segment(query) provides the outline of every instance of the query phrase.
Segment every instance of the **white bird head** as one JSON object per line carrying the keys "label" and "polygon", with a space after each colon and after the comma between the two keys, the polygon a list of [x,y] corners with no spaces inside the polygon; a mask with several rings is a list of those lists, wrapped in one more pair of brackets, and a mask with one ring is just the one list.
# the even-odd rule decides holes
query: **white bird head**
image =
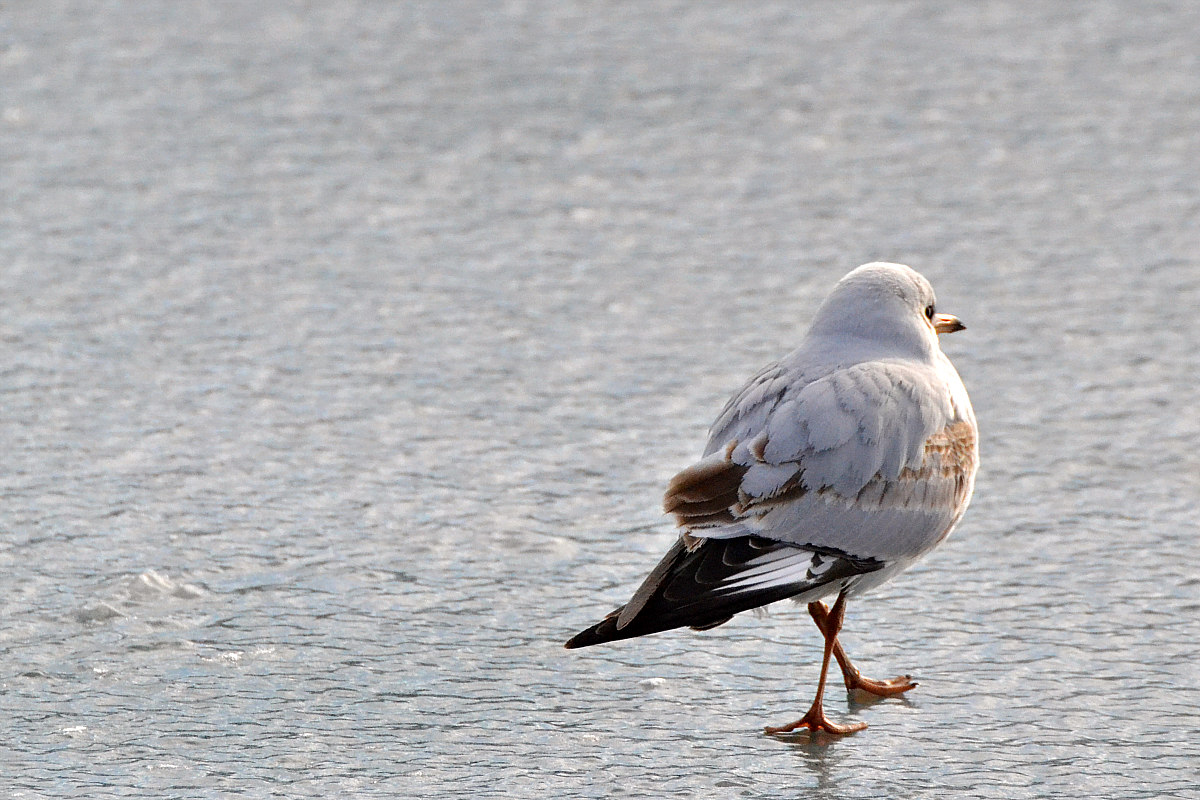
{"label": "white bird head", "polygon": [[954,332],[966,328],[955,316],[936,313],[936,299],[932,286],[922,275],[905,265],[882,262],[872,262],[856,268],[839,281],[817,311],[810,332],[810,336],[860,339],[883,348],[922,355],[939,350],[937,334]]}

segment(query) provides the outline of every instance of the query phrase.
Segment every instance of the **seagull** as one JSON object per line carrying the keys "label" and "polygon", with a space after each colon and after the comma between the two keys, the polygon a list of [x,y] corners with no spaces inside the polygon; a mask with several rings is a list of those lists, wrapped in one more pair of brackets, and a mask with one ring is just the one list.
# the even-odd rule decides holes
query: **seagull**
{"label": "seagull", "polygon": [[[847,600],[881,584],[907,568],[944,541],[963,516],[972,494],[978,463],[978,428],[966,388],[939,344],[938,336],[966,328],[955,316],[937,313],[934,291],[923,275],[904,265],[876,262],[856,268],[838,282],[816,313],[800,348],[758,372],[733,396],[712,425],[703,457],[677,474],[668,484],[663,508],[676,519],[681,536],[625,604],[565,643],[573,649],[685,627],[703,631],[727,623],[735,614],[786,599],[805,604],[824,639],[824,654],[815,699],[806,714],[795,722],[765,729],[771,735],[805,729],[845,735],[867,728],[865,723],[839,724],[826,717],[822,703],[831,656],[838,662],[848,691],[860,690],[879,696],[899,695],[918,685],[907,675],[887,680],[866,679],[851,662],[838,642]],[[830,608],[821,599],[837,595]]]}

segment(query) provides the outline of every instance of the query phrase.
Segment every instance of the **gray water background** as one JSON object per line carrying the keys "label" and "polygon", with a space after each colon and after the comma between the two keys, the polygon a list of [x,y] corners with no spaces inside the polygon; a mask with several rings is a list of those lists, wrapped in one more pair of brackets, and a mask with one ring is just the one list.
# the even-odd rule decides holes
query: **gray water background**
{"label": "gray water background", "polygon": [[[148,2],[7,2],[0,11],[0,663],[0,786],[5,797],[1154,797],[1200,797],[1200,578],[1196,545],[1200,497],[1200,5],[1188,2],[446,3]],[[708,423],[746,376],[793,347],[823,294],[850,267],[876,258],[909,262],[934,280],[942,307],[971,326],[944,342],[973,395],[984,439],[975,503],[953,538],[921,565],[850,607],[844,643],[869,675],[915,674],[922,686],[904,698],[857,706],[834,688],[830,715],[870,722],[868,731],[834,743],[766,738],[760,726],[795,719],[812,698],[821,643],[802,610],[782,605],[704,634],[681,632],[571,653],[560,642],[625,599],[675,535],[658,510],[664,482],[700,452]]]}

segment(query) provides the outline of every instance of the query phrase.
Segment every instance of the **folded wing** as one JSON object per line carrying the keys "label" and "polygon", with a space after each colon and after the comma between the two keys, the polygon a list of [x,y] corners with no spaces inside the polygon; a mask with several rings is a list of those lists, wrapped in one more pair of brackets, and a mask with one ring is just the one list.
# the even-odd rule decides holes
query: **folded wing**
{"label": "folded wing", "polygon": [[675,516],[685,538],[727,538],[753,536],[886,561],[918,557],[939,542],[960,518],[969,500],[977,464],[976,427],[969,408],[959,409],[938,370],[900,362],[866,362],[772,394],[750,383],[717,420],[704,459],[679,473],[669,484],[663,507]]}

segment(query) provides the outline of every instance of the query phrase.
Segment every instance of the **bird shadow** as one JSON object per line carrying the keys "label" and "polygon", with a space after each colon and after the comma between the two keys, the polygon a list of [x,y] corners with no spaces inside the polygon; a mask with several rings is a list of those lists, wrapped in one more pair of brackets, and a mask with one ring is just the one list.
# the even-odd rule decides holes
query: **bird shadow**
{"label": "bird shadow", "polygon": [[846,691],[848,705],[851,711],[868,708],[886,702],[899,704],[906,707],[913,707],[913,703],[908,693],[889,696],[879,696],[861,689]]}
{"label": "bird shadow", "polygon": [[769,738],[791,746],[795,749],[805,753],[819,756],[829,754],[836,745],[846,742],[850,737],[844,734],[835,734],[820,730],[801,729],[793,732],[783,733],[764,733],[763,735]]}
{"label": "bird shadow", "polygon": [[815,786],[811,787],[816,792],[806,791],[803,796],[807,798],[838,796],[837,776],[840,772],[839,766],[853,750],[848,749],[856,735],[849,736],[832,734],[822,731],[803,730],[785,734],[766,734],[767,737],[787,745],[792,754],[796,756],[815,782]]}

